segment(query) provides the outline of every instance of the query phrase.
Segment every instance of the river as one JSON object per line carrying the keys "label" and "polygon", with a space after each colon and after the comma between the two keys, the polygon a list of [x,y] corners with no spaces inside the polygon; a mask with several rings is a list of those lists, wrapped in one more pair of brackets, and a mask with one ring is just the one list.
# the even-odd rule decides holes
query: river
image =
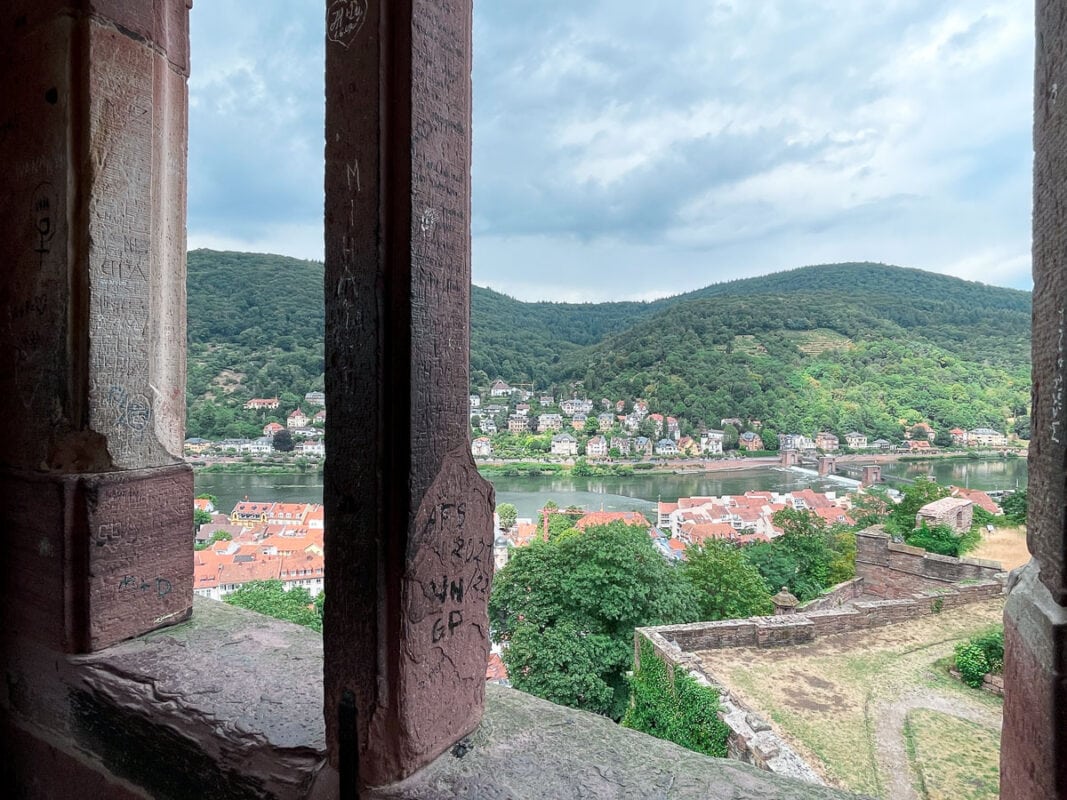
{"label": "river", "polygon": [[[680,497],[737,494],[750,490],[790,491],[809,487],[817,491],[845,491],[855,488],[856,483],[842,478],[820,478],[812,471],[767,467],[742,471],[676,474],[659,473],[619,477],[589,477],[493,478],[498,503],[508,502],[515,505],[520,517],[533,517],[550,498],[562,508],[573,505],[592,510],[636,510],[649,514],[654,513],[657,500],[672,502]],[[888,487],[901,487],[901,480],[931,475],[940,483],[985,490],[1025,488],[1027,481],[1027,466],[1025,458],[979,460],[961,459],[887,463],[881,466]],[[219,510],[229,512],[238,501],[245,499],[318,503],[322,501],[322,477],[317,474],[265,475],[200,472],[195,477],[196,493],[213,493],[218,499]]]}

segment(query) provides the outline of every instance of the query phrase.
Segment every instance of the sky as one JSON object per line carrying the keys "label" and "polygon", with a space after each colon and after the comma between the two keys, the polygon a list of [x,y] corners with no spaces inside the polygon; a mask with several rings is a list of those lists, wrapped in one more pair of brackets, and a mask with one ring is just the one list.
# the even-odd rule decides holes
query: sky
{"label": "sky", "polygon": [[[475,0],[472,266],[474,282],[525,300],[594,301],[661,297],[728,280],[818,263],[874,261],[940,272],[1000,286],[1030,289],[1031,133],[1034,35],[1032,0],[823,0]],[[196,0],[192,13],[188,245],[323,259],[323,6],[321,0]]]}

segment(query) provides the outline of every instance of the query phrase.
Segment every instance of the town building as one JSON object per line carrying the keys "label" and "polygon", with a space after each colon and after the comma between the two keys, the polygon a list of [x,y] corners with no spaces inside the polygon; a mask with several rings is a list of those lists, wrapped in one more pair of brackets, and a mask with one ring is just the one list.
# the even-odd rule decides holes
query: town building
{"label": "town building", "polygon": [[709,429],[701,433],[701,449],[704,455],[721,455],[723,451],[724,430]]}
{"label": "town building", "polygon": [[577,441],[575,437],[568,433],[562,433],[553,437],[551,443],[551,455],[572,456],[577,455]]}
{"label": "town building", "polygon": [[831,432],[819,432],[815,438],[815,445],[816,449],[826,452],[836,452],[839,448],[839,438]]}
{"label": "town building", "polygon": [[297,408],[288,415],[286,422],[286,427],[290,429],[304,428],[309,424],[310,420],[308,416],[299,408]]}
{"label": "town building", "polygon": [[312,391],[305,394],[304,399],[306,404],[315,407],[324,407],[326,400],[324,392],[316,391]]}
{"label": "town building", "polygon": [[655,452],[657,455],[670,456],[678,455],[678,448],[676,442],[671,439],[665,438],[658,441],[655,445]]}
{"label": "town building", "polygon": [[519,414],[511,414],[508,419],[508,428],[509,432],[515,434],[528,432],[529,428],[529,421],[527,417]]}
{"label": "town building", "polygon": [[475,457],[487,457],[492,455],[493,451],[492,444],[489,438],[484,436],[476,438],[472,441],[472,455]]}
{"label": "town building", "polygon": [[1007,445],[1007,439],[1006,435],[988,427],[980,427],[967,432],[966,437],[966,442],[967,446],[978,447],[1003,447]]}
{"label": "town building", "polygon": [[243,407],[246,410],[275,410],[279,408],[280,402],[278,397],[270,398],[253,398],[247,401]]}
{"label": "town building", "polygon": [[764,445],[761,435],[753,431],[745,431],[738,436],[738,448],[747,451],[763,451]]}
{"label": "town building", "polygon": [[550,431],[557,431],[562,430],[563,424],[563,420],[562,415],[553,413],[541,414],[538,418],[537,428],[538,432],[542,433]]}
{"label": "town building", "polygon": [[866,449],[868,446],[868,440],[867,436],[861,433],[853,431],[845,435],[846,445],[853,450]]}
{"label": "town building", "polygon": [[586,445],[586,455],[590,457],[607,457],[609,448],[606,438],[601,435],[590,437]]}

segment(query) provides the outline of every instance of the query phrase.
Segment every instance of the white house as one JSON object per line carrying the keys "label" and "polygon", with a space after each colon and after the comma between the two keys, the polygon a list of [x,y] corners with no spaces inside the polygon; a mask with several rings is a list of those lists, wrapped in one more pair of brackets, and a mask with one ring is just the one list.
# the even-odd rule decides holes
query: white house
{"label": "white house", "polygon": [[567,433],[563,433],[557,435],[552,438],[551,447],[551,454],[555,455],[572,456],[577,455],[577,441],[575,437]]}
{"label": "white house", "polygon": [[478,437],[472,441],[472,455],[476,457],[487,457],[492,455],[492,445],[490,439],[487,437]]}
{"label": "white house", "polygon": [[724,430],[709,429],[702,433],[700,442],[702,453],[706,455],[721,455],[723,451]]}
{"label": "white house", "polygon": [[608,454],[608,443],[604,436],[598,435],[589,439],[586,445],[586,455],[592,457],[606,457]]}
{"label": "white house", "polygon": [[676,442],[670,439],[665,438],[658,441],[655,445],[655,453],[658,455],[678,455],[678,448]]}

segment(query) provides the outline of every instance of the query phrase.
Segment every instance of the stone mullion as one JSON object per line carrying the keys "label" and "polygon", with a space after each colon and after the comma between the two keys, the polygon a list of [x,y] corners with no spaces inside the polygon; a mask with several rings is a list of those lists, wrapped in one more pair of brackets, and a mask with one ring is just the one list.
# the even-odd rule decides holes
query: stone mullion
{"label": "stone mullion", "polygon": [[4,315],[0,330],[17,368],[0,371],[0,410],[14,433],[0,449],[0,477],[7,496],[31,498],[46,486],[47,512],[34,516],[14,502],[3,512],[20,556],[6,565],[5,589],[61,577],[62,590],[49,599],[46,618],[26,627],[25,635],[68,651],[94,650],[189,616],[192,596],[190,537],[191,471],[180,462],[184,425],[184,199],[188,0],[125,3],[114,0],[14,0],[5,6],[0,41],[0,78],[14,95],[0,114],[0,158],[22,174],[0,201],[0,223],[11,262],[0,281]]}
{"label": "stone mullion", "polygon": [[346,782],[358,771],[359,781],[370,786],[395,781],[430,761],[476,725],[481,716],[488,637],[486,602],[491,574],[491,488],[478,476],[469,452],[467,418],[470,276],[470,2],[369,4],[362,0],[337,0],[327,4],[327,116],[326,225],[327,393],[326,536],[325,703],[331,758]]}

